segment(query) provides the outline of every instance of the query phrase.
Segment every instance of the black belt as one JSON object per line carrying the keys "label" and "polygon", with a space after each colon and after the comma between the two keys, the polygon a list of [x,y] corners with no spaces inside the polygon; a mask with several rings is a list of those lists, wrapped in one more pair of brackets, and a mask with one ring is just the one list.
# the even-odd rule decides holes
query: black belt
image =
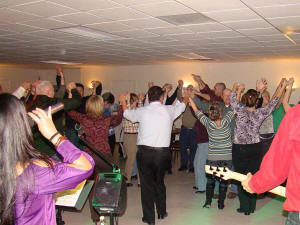
{"label": "black belt", "polygon": [[143,145],[138,145],[138,147],[143,149],[150,150],[169,150],[169,147],[154,147]]}
{"label": "black belt", "polygon": [[125,132],[123,133],[126,134],[138,134],[138,132],[133,133]]}

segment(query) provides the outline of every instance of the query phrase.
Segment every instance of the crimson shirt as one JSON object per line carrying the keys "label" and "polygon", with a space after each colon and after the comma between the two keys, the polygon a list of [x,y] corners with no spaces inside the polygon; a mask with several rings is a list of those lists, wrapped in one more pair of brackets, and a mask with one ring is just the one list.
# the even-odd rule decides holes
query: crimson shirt
{"label": "crimson shirt", "polygon": [[262,193],[275,187],[283,183],[288,177],[286,188],[286,200],[283,206],[284,209],[288,211],[296,211],[300,212],[300,104],[290,109],[282,121],[270,148],[268,152],[263,159],[260,169],[250,180],[249,185],[252,190],[257,193]]}

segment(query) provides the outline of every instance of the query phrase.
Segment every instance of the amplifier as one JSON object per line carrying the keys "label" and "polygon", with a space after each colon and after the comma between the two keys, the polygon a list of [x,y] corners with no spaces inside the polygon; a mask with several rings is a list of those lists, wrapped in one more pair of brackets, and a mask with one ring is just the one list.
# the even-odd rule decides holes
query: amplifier
{"label": "amplifier", "polygon": [[99,173],[97,177],[95,182],[96,184],[93,195],[93,206],[96,211],[100,214],[106,213],[110,213],[118,215],[122,214],[125,212],[127,201],[127,188],[124,176],[119,173],[114,172],[110,173]]}

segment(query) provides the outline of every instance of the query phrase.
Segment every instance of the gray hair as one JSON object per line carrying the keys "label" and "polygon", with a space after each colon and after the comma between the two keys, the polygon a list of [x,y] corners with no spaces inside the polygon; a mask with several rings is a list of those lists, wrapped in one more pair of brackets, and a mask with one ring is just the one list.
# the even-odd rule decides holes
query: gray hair
{"label": "gray hair", "polygon": [[52,83],[50,81],[44,80],[40,82],[39,82],[36,87],[36,91],[38,95],[43,94],[45,93],[45,89],[49,87],[53,87]]}

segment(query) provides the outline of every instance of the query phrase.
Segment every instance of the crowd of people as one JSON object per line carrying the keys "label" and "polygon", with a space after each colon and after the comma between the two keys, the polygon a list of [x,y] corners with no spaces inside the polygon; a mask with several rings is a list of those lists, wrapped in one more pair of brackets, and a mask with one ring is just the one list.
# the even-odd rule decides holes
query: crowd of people
{"label": "crowd of people", "polygon": [[[196,194],[206,194],[206,199],[202,207],[210,209],[213,198],[218,198],[218,209],[222,210],[226,205],[225,199],[238,197],[240,205],[236,212],[249,215],[255,212],[257,195],[283,183],[287,178],[287,200],[284,207],[289,211],[293,211],[288,218],[287,224],[300,224],[299,219],[295,221],[295,215],[299,215],[300,197],[296,189],[299,185],[299,167],[296,160],[299,155],[297,147],[299,129],[297,117],[300,107],[289,104],[294,78],[282,79],[272,97],[269,92],[267,80],[263,78],[258,80],[255,88],[245,91],[245,84],[235,83],[231,90],[222,82],[216,84],[212,90],[199,75],[191,74],[197,86],[189,85],[185,88],[183,80],[179,80],[176,88],[171,96],[172,85],[168,83],[161,87],[149,82],[145,93],[126,92],[120,95],[116,104],[114,95],[110,92],[102,93],[102,82],[93,80],[91,94],[84,97],[84,85],[72,82],[66,85],[63,70],[57,67],[57,91],[50,81],[23,82],[12,94],[4,93],[0,85],[0,174],[1,224],[33,225],[38,224],[56,224],[53,194],[59,191],[72,188],[87,178],[94,179],[98,173],[110,171],[110,167],[96,154],[81,141],[82,138],[109,160],[114,161],[116,138],[114,127],[122,126],[125,163],[124,173],[128,187],[134,186],[131,181],[135,168],[138,170],[138,185],[141,189],[141,196],[143,216],[142,221],[151,225],[155,224],[155,208],[159,220],[168,216],[166,202],[167,194],[164,178],[166,171],[171,172],[171,153],[169,148],[175,120],[181,119],[182,123],[179,135],[179,142],[181,159],[178,171],[194,173]],[[241,183],[219,179],[205,173],[205,164],[220,167],[227,167],[237,172],[248,175],[246,180]],[[93,196],[90,195],[91,218],[97,224],[99,216],[92,206]],[[65,109],[51,115],[51,106],[61,102]],[[35,126],[30,125],[29,118],[36,122]]]}

